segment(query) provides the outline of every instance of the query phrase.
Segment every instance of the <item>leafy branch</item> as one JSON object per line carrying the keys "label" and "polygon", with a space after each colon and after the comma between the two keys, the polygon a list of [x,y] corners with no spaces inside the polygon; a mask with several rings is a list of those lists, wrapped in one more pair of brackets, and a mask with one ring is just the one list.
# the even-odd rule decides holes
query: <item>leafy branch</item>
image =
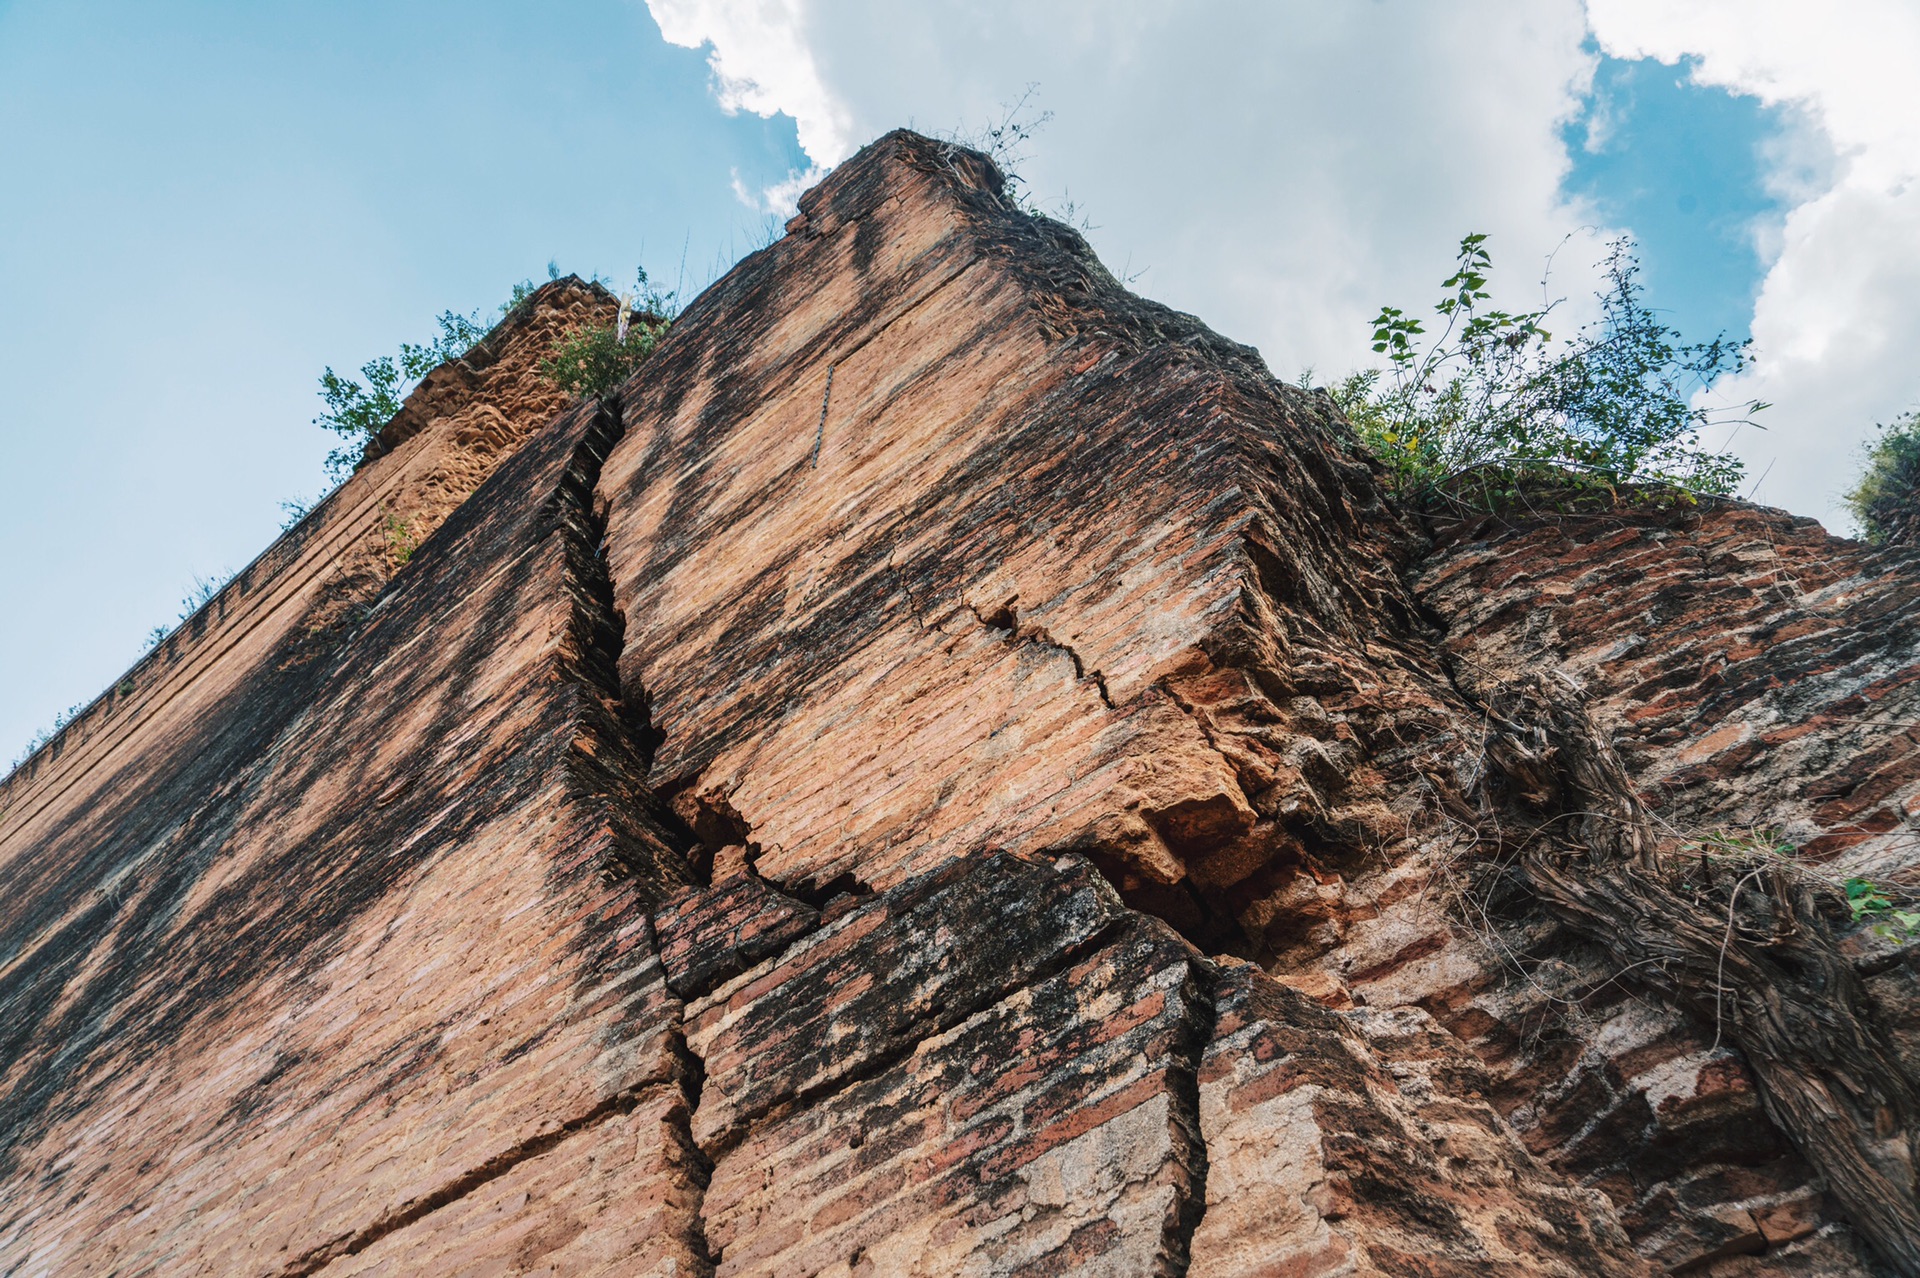
{"label": "leafy branch", "polygon": [[1853,877],[1844,882],[1844,891],[1853,923],[1872,922],[1872,932],[1886,940],[1904,940],[1920,933],[1920,910],[1900,909],[1884,887],[1867,878]]}
{"label": "leafy branch", "polygon": [[1507,311],[1489,305],[1492,263],[1485,234],[1464,236],[1433,313],[1433,326],[1397,307],[1384,305],[1371,324],[1371,347],[1388,366],[1354,373],[1329,390],[1368,448],[1385,464],[1395,488],[1414,503],[1490,507],[1515,498],[1529,485],[1617,492],[1629,486],[1666,494],[1724,494],[1733,491],[1744,469],[1737,457],[1704,449],[1699,434],[1710,426],[1748,420],[1767,405],[1751,399],[1728,413],[1695,406],[1698,395],[1749,363],[1748,344],[1719,336],[1707,342],[1685,343],[1647,307],[1631,242],[1616,240],[1602,264],[1606,288],[1598,294],[1601,317],[1558,346],[1545,324],[1558,302],[1530,311]]}
{"label": "leafy branch", "polygon": [[464,356],[489,330],[476,312],[469,316],[447,311],[438,316],[439,337],[424,344],[402,343],[397,356],[380,356],[361,366],[359,379],[339,375],[328,365],[320,378],[320,391],[326,410],[313,421],[343,437],[343,442],[330,453],[326,461],[327,473],[336,480],[351,472],[381,430],[400,409],[408,392],[429,372],[441,364]]}

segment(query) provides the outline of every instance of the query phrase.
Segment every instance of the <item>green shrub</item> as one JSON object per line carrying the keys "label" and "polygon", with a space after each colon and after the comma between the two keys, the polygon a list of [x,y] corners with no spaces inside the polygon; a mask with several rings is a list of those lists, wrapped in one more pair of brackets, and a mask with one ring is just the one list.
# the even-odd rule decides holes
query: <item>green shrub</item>
{"label": "green shrub", "polygon": [[1867,449],[1866,466],[1854,488],[1844,498],[1859,524],[1864,538],[1874,544],[1912,544],[1920,540],[1920,407],[1880,426],[1880,437]]}
{"label": "green shrub", "polygon": [[[498,318],[503,320],[513,312],[545,284],[528,278],[513,285],[508,298],[498,309]],[[550,260],[546,266],[547,277],[545,282],[552,282],[563,278],[557,262]],[[597,283],[604,283],[597,274],[592,279]]]}
{"label": "green shrub", "polygon": [[360,367],[363,380],[340,376],[327,366],[320,379],[320,392],[327,409],[314,422],[342,436],[344,441],[331,452],[325,463],[330,476],[341,479],[357,465],[372,441],[399,410],[408,392],[425,375],[440,364],[465,355],[489,330],[477,316],[464,316],[448,311],[439,316],[440,337],[425,344],[402,343],[398,356],[379,356]]}
{"label": "green shrub", "polygon": [[327,490],[323,490],[321,495],[310,500],[298,498],[280,501],[279,506],[283,514],[283,518],[280,529],[283,533],[289,531],[307,517],[324,499]]}
{"label": "green shrub", "polygon": [[389,510],[384,515],[383,530],[391,559],[399,566],[407,565],[418,546],[408,521]]}
{"label": "green shrub", "polygon": [[621,297],[619,313],[613,325],[583,327],[557,342],[539,370],[552,384],[577,400],[610,394],[633,375],[673,324],[676,311],[674,294],[654,291],[643,268],[638,271],[636,291]]}
{"label": "green shrub", "polygon": [[[1438,333],[1428,341],[1427,325],[1397,307],[1383,307],[1372,323],[1372,348],[1388,358],[1388,368],[1354,373],[1329,390],[1366,446],[1386,465],[1394,487],[1413,503],[1483,509],[1501,505],[1534,488],[1677,494],[1732,492],[1743,471],[1738,458],[1701,447],[1699,431],[1723,419],[1691,405],[1692,396],[1748,363],[1747,346],[1721,336],[1704,343],[1686,343],[1656,318],[1643,299],[1638,264],[1628,240],[1614,242],[1605,261],[1600,319],[1557,346],[1544,324],[1553,308],[1511,313],[1486,306],[1491,262],[1484,235],[1465,236],[1433,317]],[[1751,400],[1738,408],[1743,420],[1766,406]]]}
{"label": "green shrub", "polygon": [[[343,439],[329,455],[325,464],[332,485],[345,477],[365,458],[368,446],[402,406],[407,395],[419,381],[440,364],[465,356],[491,329],[478,312],[463,316],[449,311],[438,316],[439,336],[424,344],[402,343],[396,356],[380,356],[361,366],[358,377],[342,376],[327,366],[319,381],[325,411],[313,420]],[[638,289],[624,298],[616,324],[579,330],[556,344],[540,370],[556,385],[575,397],[603,394],[624,381],[653,348],[677,314],[674,295],[652,289],[644,269],[638,272]],[[523,279],[499,309],[501,319],[512,313],[542,286]],[[316,503],[281,503],[288,516],[284,529],[298,522]],[[557,264],[548,263],[548,281],[562,277]]]}

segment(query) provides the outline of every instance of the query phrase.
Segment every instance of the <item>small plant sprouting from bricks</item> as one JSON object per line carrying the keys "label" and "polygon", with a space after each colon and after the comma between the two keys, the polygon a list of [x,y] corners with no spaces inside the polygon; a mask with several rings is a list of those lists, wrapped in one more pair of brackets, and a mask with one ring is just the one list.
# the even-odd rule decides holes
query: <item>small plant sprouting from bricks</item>
{"label": "small plant sprouting from bricks", "polygon": [[[1038,108],[1039,83],[1030,81],[1016,98],[1001,101],[999,116],[975,127],[957,127],[938,136],[949,147],[948,162],[952,160],[951,148],[963,147],[985,153],[1000,171],[1005,182],[1005,193],[1011,204],[1030,217],[1050,219],[1086,234],[1096,229],[1085,209],[1066,192],[1045,202],[1036,198],[1022,170],[1031,157],[1029,147],[1054,118],[1054,112]],[[1126,283],[1138,277],[1126,276]]]}
{"label": "small plant sprouting from bricks", "polygon": [[283,514],[281,531],[286,533],[307,517],[320,503],[324,498],[327,490],[323,490],[321,495],[310,500],[297,498],[281,501],[279,506]]}
{"label": "small plant sprouting from bricks", "polygon": [[[508,300],[499,307],[499,316],[503,319],[514,312],[542,286],[529,278],[515,284],[512,288]],[[556,281],[562,276],[556,262],[550,260],[547,266],[547,277],[549,281]]]}
{"label": "small plant sprouting from bricks", "polygon": [[549,382],[575,399],[597,398],[611,393],[635,373],[671,327],[677,313],[675,294],[656,291],[643,268],[638,270],[635,291],[621,296],[619,313],[613,325],[592,325],[579,329],[556,344],[539,369]]}
{"label": "small plant sprouting from bricks", "polygon": [[1598,295],[1601,318],[1557,345],[1545,325],[1558,302],[1530,311],[1506,311],[1489,306],[1492,263],[1484,234],[1466,235],[1430,321],[1386,305],[1372,321],[1372,349],[1388,359],[1388,367],[1355,372],[1328,390],[1365,445],[1385,465],[1392,486],[1414,505],[1465,512],[1501,509],[1543,492],[1672,502],[1732,492],[1744,471],[1737,457],[1705,449],[1699,435],[1710,426],[1746,423],[1767,405],[1754,399],[1720,412],[1694,406],[1696,396],[1749,363],[1748,344],[1720,336],[1703,343],[1686,343],[1647,306],[1631,240],[1616,240],[1601,264],[1606,286]]}
{"label": "small plant sprouting from bricks", "polygon": [[148,633],[144,647],[147,652],[157,647],[217,595],[231,577],[232,573],[221,573],[210,577],[195,575],[193,586],[183,598],[175,622],[171,625],[153,627]]}
{"label": "small plant sprouting from bricks", "polygon": [[9,774],[23,765],[43,748],[54,740],[66,726],[77,718],[87,707],[83,704],[76,704],[56,714],[51,727],[39,730],[13,759],[7,769]]}
{"label": "small plant sprouting from bricks", "polygon": [[976,128],[955,128],[942,138],[949,146],[962,146],[985,153],[1002,172],[1009,199],[1030,216],[1040,211],[1034,203],[1020,170],[1031,156],[1027,148],[1053,118],[1053,111],[1038,109],[1035,99],[1039,91],[1038,83],[1029,82],[1017,98],[1000,103],[1000,117]]}
{"label": "small plant sprouting from bricks", "polygon": [[1790,858],[1798,852],[1798,846],[1777,829],[1757,828],[1743,831],[1720,829],[1710,830],[1693,841],[1693,846],[1706,855],[1739,858]]}
{"label": "small plant sprouting from bricks", "polygon": [[410,530],[408,521],[391,511],[387,511],[383,521],[383,531],[389,555],[396,567],[407,565],[418,546]]}
{"label": "small plant sprouting from bricks", "polygon": [[1736,896],[1744,882],[1761,871],[1780,872],[1820,890],[1837,893],[1845,902],[1851,924],[1869,924],[1874,934],[1888,940],[1903,941],[1920,935],[1920,909],[1907,908],[1915,903],[1902,900],[1898,890],[1865,877],[1841,877],[1796,859],[1800,848],[1779,831],[1759,829],[1742,832],[1713,830],[1686,844],[1682,851],[1697,857],[1697,869],[1685,869],[1678,887],[1699,897],[1712,891],[1731,872]]}
{"label": "small plant sprouting from bricks", "polygon": [[1920,408],[1914,408],[1880,427],[1879,437],[1867,448],[1863,474],[1844,498],[1866,541],[1876,545],[1920,545]]}
{"label": "small plant sprouting from bricks", "polygon": [[1871,923],[1873,933],[1886,939],[1901,941],[1920,935],[1920,910],[1899,908],[1890,891],[1869,878],[1852,877],[1845,880],[1843,887],[1853,923]]}

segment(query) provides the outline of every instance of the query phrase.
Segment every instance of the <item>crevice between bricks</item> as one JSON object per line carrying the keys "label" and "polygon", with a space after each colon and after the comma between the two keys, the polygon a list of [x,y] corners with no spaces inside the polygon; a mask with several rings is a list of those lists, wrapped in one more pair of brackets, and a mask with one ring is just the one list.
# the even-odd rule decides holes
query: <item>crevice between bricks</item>
{"label": "crevice between bricks", "polygon": [[922,630],[932,629],[931,624],[927,620],[916,596],[905,574],[896,562],[890,552],[885,566],[893,576],[897,585],[907,599],[909,610]]}
{"label": "crevice between bricks", "polygon": [[721,869],[717,859],[723,850],[741,848],[741,862],[751,872],[764,850],[755,838],[751,825],[732,803],[732,790],[700,789],[701,774],[656,787],[653,793],[684,825],[692,842],[690,848],[690,867],[699,888],[712,888]]}
{"label": "crevice between bricks", "polygon": [[[654,901],[695,879],[689,857],[696,840],[642,782],[657,739],[643,699],[623,695],[617,671],[626,625],[617,607],[604,556],[604,519],[594,510],[594,493],[603,462],[624,431],[618,403],[604,401],[588,410],[594,414],[551,500],[566,565],[565,583],[571,597],[570,641],[562,650],[559,674],[579,691],[577,733],[563,763],[573,800],[591,812],[589,827],[610,835],[600,873],[607,878],[629,877]],[[653,1082],[615,1094],[559,1126],[516,1143],[426,1195],[390,1210],[363,1228],[310,1250],[280,1271],[283,1278],[314,1274],[340,1258],[355,1255],[616,1115],[629,1112],[663,1085]],[[691,1117],[700,1104],[704,1068],[677,1025],[670,1028],[679,1079],[664,1086],[680,1089],[685,1103],[670,1122],[686,1156],[694,1200],[686,1243],[704,1274],[713,1267],[700,1214],[711,1166],[692,1138]]]}
{"label": "crevice between bricks", "polygon": [[[768,902],[762,904],[762,914],[769,904],[777,909],[781,903],[806,912],[792,916],[796,929],[776,939],[743,936],[741,923],[733,926],[726,947],[728,962],[699,973],[683,970],[678,973],[670,955],[673,944],[671,925],[662,925],[676,902],[653,913],[654,933],[665,963],[667,988],[685,1003],[707,997],[721,986],[770,958],[775,958],[821,929],[823,910],[784,890],[780,885],[760,874],[749,856],[739,877],[700,889],[698,898],[709,898],[756,883],[767,894]],[[860,884],[857,892],[841,893],[843,897],[871,894],[871,889]]]}
{"label": "crevice between bricks", "polygon": [[[877,1053],[854,1069],[795,1091],[790,1097],[726,1130],[716,1141],[709,1155],[715,1161],[746,1139],[755,1127],[772,1123],[834,1095],[874,1079],[911,1057],[923,1044],[1024,989],[1034,988],[1116,941],[1137,913],[1121,905],[1118,912],[1081,942],[1061,948],[1018,981],[986,991],[982,997],[944,1009],[940,1014],[919,1017],[901,1027],[902,1038],[894,1046]],[[794,947],[808,943],[804,937],[772,960],[776,966]]]}
{"label": "crevice between bricks", "polygon": [[702,1103],[705,1083],[705,1065],[686,1040],[683,1028],[676,1027],[672,1032],[675,1055],[681,1062],[680,1084],[685,1101],[684,1115],[674,1125],[676,1138],[681,1141],[692,1171],[695,1199],[690,1216],[688,1244],[700,1269],[695,1278],[710,1278],[720,1258],[713,1250],[706,1226],[705,1204],[715,1163],[700,1147],[692,1132],[692,1119]]}
{"label": "crevice between bricks", "polygon": [[835,364],[829,364],[822,399],[816,434],[809,462],[810,469],[817,467],[824,436],[824,428],[828,417]]}
{"label": "crevice between bricks", "polygon": [[1089,669],[1078,652],[1071,646],[1057,639],[1044,627],[1031,624],[1021,625],[1012,599],[985,613],[969,602],[962,605],[984,628],[1006,632],[1006,640],[1009,644],[1030,643],[1065,655],[1070,662],[1077,682],[1092,681],[1103,704],[1110,710],[1117,708],[1112,698],[1102,670]]}
{"label": "crevice between bricks", "polygon": [[523,1140],[450,1181],[437,1190],[395,1208],[356,1232],[338,1237],[307,1252],[278,1271],[283,1278],[298,1278],[318,1272],[336,1260],[357,1254],[394,1233],[455,1202],[528,1161],[554,1149],[570,1137],[587,1130],[617,1114],[631,1111],[651,1087],[609,1097],[583,1114],[554,1129]]}
{"label": "crevice between bricks", "polygon": [[[622,865],[603,867],[610,876],[624,871],[638,879],[649,897],[647,927],[652,929],[651,912],[673,888],[697,885],[704,876],[697,862],[700,839],[645,782],[662,735],[652,723],[646,690],[623,686],[618,670],[627,632],[606,559],[606,516],[595,504],[599,477],[607,456],[625,433],[624,408],[618,396],[610,396],[598,402],[594,427],[588,431],[559,494],[581,658],[577,672],[592,746],[577,741],[568,761],[576,779],[592,792],[616,838],[614,850]],[[692,1136],[692,1117],[702,1102],[705,1063],[690,1049],[682,1024],[668,1026],[685,1106],[669,1121],[686,1157],[692,1200],[685,1240],[701,1278],[713,1272],[714,1259],[705,1230],[704,1203],[713,1167]]]}
{"label": "crevice between bricks", "polygon": [[692,858],[699,840],[644,782],[661,735],[652,724],[645,689],[622,687],[618,664],[624,646],[625,620],[618,608],[605,556],[605,517],[595,509],[594,496],[601,468],[624,429],[619,403],[602,401],[554,498],[567,562],[567,581],[572,600],[572,639],[562,663],[562,672],[579,690],[581,726],[567,760],[572,791],[602,817],[613,834],[618,867],[608,866],[609,873],[629,872],[656,901],[677,888],[693,884],[698,876]]}
{"label": "crevice between bricks", "polygon": [[1200,1099],[1200,1077],[1218,1020],[1215,986],[1217,973],[1212,964],[1196,954],[1190,961],[1193,1015],[1189,1018],[1189,1061],[1182,1067],[1168,1071],[1176,1140],[1186,1143],[1187,1180],[1163,1239],[1163,1255],[1171,1278],[1186,1278],[1190,1271],[1192,1243],[1207,1211],[1207,1187],[1210,1164],[1203,1126]]}

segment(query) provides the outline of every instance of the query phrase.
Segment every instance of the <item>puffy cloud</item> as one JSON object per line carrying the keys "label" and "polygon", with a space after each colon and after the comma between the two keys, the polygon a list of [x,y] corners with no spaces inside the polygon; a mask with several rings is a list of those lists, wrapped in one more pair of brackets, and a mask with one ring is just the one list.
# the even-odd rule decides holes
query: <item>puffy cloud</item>
{"label": "puffy cloud", "polygon": [[[1836,520],[1835,498],[1852,479],[1860,440],[1920,394],[1905,353],[1920,345],[1920,120],[1906,99],[1909,68],[1920,63],[1920,12],[1907,0],[1812,6],[1796,0],[1559,0],[1520,6],[1488,0],[1327,5],[1319,0],[1222,0],[1179,7],[1136,0],[981,0],[961,6],[840,0],[648,0],[670,40],[708,44],[723,103],[792,115],[808,157],[826,167],[883,130],[907,122],[932,132],[988,123],[1031,82],[1056,116],[1022,170],[1038,196],[1070,199],[1096,223],[1089,236],[1116,272],[1141,275],[1137,286],[1262,349],[1282,377],[1311,364],[1328,376],[1367,359],[1365,322],[1381,302],[1425,307],[1461,233],[1491,232],[1501,301],[1533,302],[1541,264],[1558,248],[1552,293],[1583,300],[1606,228],[1562,191],[1570,160],[1560,126],[1583,110],[1594,70],[1593,41],[1615,57],[1688,60],[1695,80],[1786,106],[1799,128],[1767,145],[1784,217],[1753,228],[1769,266],[1752,323],[1759,364],[1715,398],[1771,400],[1764,431],[1737,434],[1762,499]],[[770,206],[791,199],[797,185],[755,197]]]}
{"label": "puffy cloud", "polygon": [[[858,144],[903,123],[931,132],[982,127],[1035,83],[1037,105],[1056,112],[1021,169],[1042,204],[1067,197],[1096,224],[1089,237],[1115,272],[1139,275],[1137,287],[1260,347],[1282,377],[1311,365],[1330,376],[1368,358],[1366,322],[1382,302],[1422,306],[1435,295],[1460,235],[1489,231],[1507,301],[1535,301],[1542,263],[1590,214],[1563,201],[1559,188],[1569,163],[1557,126],[1579,110],[1594,65],[1578,0],[1516,6],[1491,0],[1437,6],[1409,1],[1330,5],[1317,0],[1248,0],[1177,6],[1133,0],[989,0],[963,5],[881,3],[877,0],[648,0],[667,38],[690,46],[708,42],[724,101],[791,114],[810,159],[829,166]],[[1588,227],[1559,257],[1554,291],[1584,294],[1598,232]]]}
{"label": "puffy cloud", "polygon": [[664,38],[672,44],[695,49],[710,45],[709,62],[719,103],[728,112],[746,110],[765,118],[783,112],[796,121],[799,144],[818,165],[829,166],[850,155],[858,143],[844,106],[822,81],[805,36],[803,0],[647,0],[649,8]]}
{"label": "puffy cloud", "polygon": [[1830,152],[1831,163],[1810,183],[1795,137],[1772,150],[1779,191],[1791,207],[1783,224],[1762,243],[1773,259],[1756,302],[1752,327],[1759,363],[1726,391],[1771,400],[1766,434],[1747,434],[1736,441],[1760,475],[1759,499],[1845,523],[1835,503],[1856,472],[1859,448],[1875,421],[1886,421],[1920,399],[1912,352],[1920,346],[1920,114],[1910,100],[1912,68],[1920,63],[1920,11],[1907,0],[1860,0],[1836,5],[1809,5],[1797,0],[1589,0],[1594,37],[1615,56],[1688,60],[1694,80],[1794,108],[1805,129]]}

